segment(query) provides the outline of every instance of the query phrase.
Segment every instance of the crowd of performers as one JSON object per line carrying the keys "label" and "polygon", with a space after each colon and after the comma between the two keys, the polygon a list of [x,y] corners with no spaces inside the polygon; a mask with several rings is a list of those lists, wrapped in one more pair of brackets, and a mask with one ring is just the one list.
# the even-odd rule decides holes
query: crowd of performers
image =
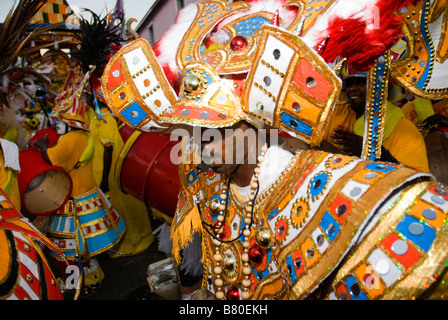
{"label": "crowd of performers", "polygon": [[[448,202],[446,163],[448,124],[448,88],[424,91],[415,84],[422,74],[414,65],[432,64],[425,87],[444,77],[447,30],[439,30],[437,51],[425,61],[419,31],[409,32],[414,22],[425,31],[429,20],[436,22],[448,15],[444,1],[397,1],[388,6],[387,1],[327,1],[319,9],[311,2],[272,0],[235,1],[211,0],[190,4],[180,11],[176,22],[152,48],[144,39],[125,39],[111,31],[116,25],[108,17],[82,21],[78,45],[69,53],[58,50],[24,52],[21,45],[14,60],[2,69],[0,197],[0,299],[79,299],[99,291],[106,276],[95,256],[103,253],[117,259],[142,252],[157,240],[150,223],[150,204],[123,191],[114,171],[126,144],[119,130],[124,126],[146,135],[178,135],[183,142],[178,163],[179,194],[169,200],[177,204],[171,220],[166,218],[158,234],[159,248],[174,258],[180,269],[199,282],[183,287],[184,297],[200,299],[446,299],[448,254],[445,249]],[[195,128],[215,130],[222,135],[229,128],[233,134],[198,142],[192,137]],[[381,15],[379,30],[369,29],[364,14],[375,4]],[[247,143],[244,135],[254,131],[256,143]],[[236,162],[223,163],[216,160],[227,155]],[[26,20],[19,35],[27,40]],[[355,33],[355,26],[372,36],[366,37]],[[8,19],[21,19],[20,12],[12,12]],[[202,161],[195,162],[197,150],[203,153]],[[397,45],[407,40],[407,53]],[[0,37],[9,30],[5,21]],[[248,161],[254,154],[257,162]]]}

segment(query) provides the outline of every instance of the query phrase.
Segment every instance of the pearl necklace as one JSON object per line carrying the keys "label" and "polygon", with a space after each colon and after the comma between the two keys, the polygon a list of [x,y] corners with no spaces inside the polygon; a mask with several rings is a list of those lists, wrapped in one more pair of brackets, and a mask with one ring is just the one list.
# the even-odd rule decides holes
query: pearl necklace
{"label": "pearl necklace", "polygon": [[[249,200],[245,208],[246,214],[244,221],[245,223],[245,229],[243,232],[244,238],[242,259],[244,266],[242,270],[245,279],[241,282],[243,287],[241,297],[245,300],[249,299],[250,295],[250,288],[251,282],[249,278],[251,274],[251,268],[249,260],[249,237],[251,233],[250,229],[252,224],[254,205],[255,207],[255,200],[259,185],[260,166],[263,161],[268,148],[266,144],[261,148],[261,152],[257,159],[257,164],[254,169],[254,173],[250,185],[250,193],[248,197]],[[219,252],[219,248],[223,242],[217,237],[213,237],[213,242],[215,246],[215,253],[214,257],[215,265],[213,271],[216,276],[214,283],[217,289],[215,293],[215,297],[220,300],[224,299],[225,295],[223,291],[223,286],[224,282],[221,278],[222,271],[221,262],[223,257]],[[216,227],[218,235],[223,232],[223,227],[227,209],[227,200],[228,186],[223,184],[222,192],[220,196],[221,202],[220,200],[219,210]]]}

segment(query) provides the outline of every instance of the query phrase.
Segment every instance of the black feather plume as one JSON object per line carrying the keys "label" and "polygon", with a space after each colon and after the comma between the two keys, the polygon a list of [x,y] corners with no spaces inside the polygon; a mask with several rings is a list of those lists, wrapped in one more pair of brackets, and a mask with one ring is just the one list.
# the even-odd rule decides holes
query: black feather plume
{"label": "black feather plume", "polygon": [[123,41],[121,37],[110,29],[110,27],[107,16],[101,17],[88,9],[83,10],[91,12],[91,17],[90,21],[84,18],[80,19],[80,32],[74,34],[80,43],[73,51],[73,57],[79,61],[82,71],[85,73],[89,71],[91,66],[96,66],[95,72],[100,73],[107,63],[110,55],[114,53],[114,47],[120,46],[121,42]]}

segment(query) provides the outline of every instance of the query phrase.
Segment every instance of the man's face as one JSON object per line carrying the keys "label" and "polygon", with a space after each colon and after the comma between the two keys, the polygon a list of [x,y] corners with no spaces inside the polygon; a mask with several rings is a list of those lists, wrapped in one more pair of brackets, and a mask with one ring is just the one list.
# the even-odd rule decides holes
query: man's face
{"label": "man's face", "polygon": [[353,77],[347,78],[344,82],[344,86],[349,105],[355,112],[359,113],[363,113],[365,109],[366,100],[367,82],[367,78],[361,77]]}
{"label": "man's face", "polygon": [[[242,163],[256,163],[257,152],[249,152],[257,143],[257,131],[243,121],[231,127],[218,129],[202,129],[201,134],[201,140],[202,160],[214,171],[223,174],[230,174],[236,170]],[[253,157],[249,156],[253,154]]]}

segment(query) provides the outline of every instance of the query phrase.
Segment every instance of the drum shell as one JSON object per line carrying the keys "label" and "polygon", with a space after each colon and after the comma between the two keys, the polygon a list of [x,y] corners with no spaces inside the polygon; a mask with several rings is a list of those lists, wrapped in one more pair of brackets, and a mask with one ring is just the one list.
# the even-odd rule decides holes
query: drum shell
{"label": "drum shell", "polygon": [[[40,152],[34,149],[28,149],[19,151],[19,159],[21,170],[17,177],[20,192],[22,208],[31,214],[37,216],[44,216],[53,214],[63,207],[70,197],[72,190],[72,182],[68,173],[60,167],[52,166],[45,161]],[[43,183],[45,187],[33,193],[32,199],[28,199],[27,189],[34,180],[45,173]]]}
{"label": "drum shell", "polygon": [[[174,218],[180,186],[177,164],[172,161],[171,157],[172,149],[178,142],[170,140],[170,136],[165,134],[155,134],[136,131],[125,125],[119,130],[125,144],[115,167],[115,177],[123,192],[132,195],[142,201],[147,205],[160,211],[169,217]],[[172,159],[177,161],[178,155],[176,154],[176,159]]]}

